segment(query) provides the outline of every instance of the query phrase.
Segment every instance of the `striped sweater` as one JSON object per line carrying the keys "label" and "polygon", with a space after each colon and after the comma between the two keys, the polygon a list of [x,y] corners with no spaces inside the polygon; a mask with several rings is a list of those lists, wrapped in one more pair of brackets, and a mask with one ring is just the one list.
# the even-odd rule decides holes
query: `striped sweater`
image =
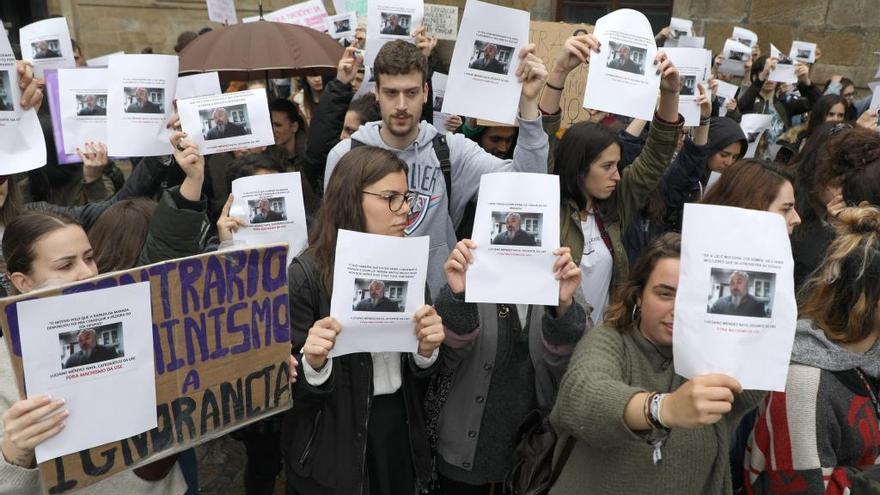
{"label": "striped sweater", "polygon": [[[747,494],[812,494],[835,495],[880,493],[880,423],[866,386],[855,369],[832,371],[813,366],[791,363],[785,392],[771,392],[760,407],[758,418],[749,439],[745,461],[745,489]],[[875,393],[878,394],[878,381],[866,376]]]}

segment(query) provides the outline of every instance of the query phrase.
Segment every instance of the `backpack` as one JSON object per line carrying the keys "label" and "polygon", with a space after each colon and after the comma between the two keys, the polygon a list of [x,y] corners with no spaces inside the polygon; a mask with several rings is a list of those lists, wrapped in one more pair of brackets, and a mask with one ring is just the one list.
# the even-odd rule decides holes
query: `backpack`
{"label": "backpack", "polygon": [[[445,135],[439,134],[432,139],[432,147],[437,158],[440,164],[441,171],[445,182],[448,207],[451,207],[451,191],[452,187],[451,172],[450,151],[448,143]],[[456,236],[457,240],[471,237],[473,229],[474,220],[476,209],[476,201],[473,200],[468,202],[463,213],[462,219],[456,229]],[[351,149],[365,145],[365,143],[357,139],[351,138]]]}
{"label": "backpack", "polygon": [[[503,494],[508,495],[546,495],[558,478],[574,446],[575,440],[570,436],[561,439],[550,423],[548,415],[543,410],[532,410],[520,425],[517,435],[519,441],[513,453],[512,466],[505,479]],[[554,456],[557,444],[562,441],[561,453],[554,464]]]}

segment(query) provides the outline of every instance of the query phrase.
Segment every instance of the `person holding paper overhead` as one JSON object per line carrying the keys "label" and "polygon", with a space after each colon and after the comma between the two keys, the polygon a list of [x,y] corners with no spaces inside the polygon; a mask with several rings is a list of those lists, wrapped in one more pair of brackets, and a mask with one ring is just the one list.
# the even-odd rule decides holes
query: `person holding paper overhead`
{"label": "person holding paper overhead", "polygon": [[676,374],[672,365],[672,340],[676,293],[679,277],[680,235],[668,233],[655,240],[645,251],[619,286],[614,302],[608,309],[604,324],[591,330],[577,346],[562,381],[550,419],[560,436],[556,449],[570,452],[549,495],[583,494],[586,486],[592,492],[605,494],[670,493],[710,495],[730,494],[732,490],[729,449],[731,432],[745,413],[754,408],[765,394],[758,391],[744,392],[738,381],[724,374],[706,374],[687,380]]}
{"label": "person holding paper overhead", "polygon": [[621,157],[621,145],[615,133],[605,127],[587,122],[576,123],[567,130],[561,141],[554,138],[560,126],[560,105],[561,91],[570,72],[582,64],[589,63],[592,53],[599,51],[599,41],[592,34],[581,34],[567,39],[551,73],[541,98],[540,107],[544,115],[544,128],[551,141],[550,169],[560,177],[561,190],[560,231],[562,245],[571,248],[574,261],[582,267],[584,297],[593,308],[592,321],[600,322],[609,300],[611,287],[626,276],[629,264],[621,236],[637,217],[642,206],[658,185],[663,174],[673,157],[684,120],[678,113],[680,74],[664,52],[659,52],[651,68],[662,74],[659,103],[645,146],[634,162],[621,173],[618,168]]}
{"label": "person holding paper overhead", "polygon": [[[7,262],[6,273],[15,294],[26,293],[43,287],[84,280],[99,274],[90,240],[79,223],[66,217],[40,212],[30,212],[19,215],[6,226],[2,247]],[[19,399],[5,343],[0,343],[0,452],[0,493],[42,494],[39,472],[35,465],[34,448],[43,441],[59,433],[68,414],[63,411],[64,401],[43,396]],[[201,192],[205,164],[195,145],[182,139],[182,132],[172,135],[172,145],[176,146],[175,158],[187,176],[181,186],[165,192],[141,251],[139,261],[148,264],[171,258],[198,254],[201,246],[197,240],[204,215]],[[163,468],[157,467],[164,474],[156,480],[141,479],[134,471],[128,471],[93,485],[89,492],[99,495],[125,493],[163,493],[181,495],[188,490],[178,463]],[[52,411],[62,413],[46,418]]]}
{"label": "person holding paper overhead", "polygon": [[466,238],[458,243],[444,266],[448,282],[437,297],[436,308],[450,334],[444,345],[443,371],[454,372],[454,381],[439,417],[438,462],[442,494],[447,495],[501,492],[502,484],[512,466],[512,455],[518,441],[517,428],[536,407],[548,412],[555,400],[558,381],[567,366],[572,349],[588,328],[584,306],[579,302],[580,268],[572,261],[569,248],[557,248],[553,272],[560,281],[558,306],[506,304],[474,304],[465,302],[466,272],[474,258],[475,242]]}
{"label": "person holding paper overhead", "polygon": [[877,493],[878,485],[876,475],[880,442],[876,429],[880,408],[877,398],[880,379],[880,347],[878,343],[880,320],[880,211],[873,207],[845,208],[835,222],[836,240],[830,245],[825,259],[804,286],[788,375],[784,392],[771,392],[761,406],[745,455],[747,492],[754,494],[808,493],[813,494],[849,493],[856,494]]}
{"label": "person holding paper overhead", "polygon": [[342,229],[392,236],[403,236],[416,195],[408,189],[405,163],[391,151],[362,145],[343,156],[325,192],[325,206],[319,212],[307,250],[293,261],[288,269],[291,326],[294,351],[303,353],[302,370],[306,380],[299,380],[294,390],[296,405],[285,415],[282,436],[286,477],[294,494],[370,494],[411,495],[431,478],[431,459],[422,410],[427,377],[435,372],[439,347],[445,339],[442,321],[432,306],[424,305],[416,312],[413,328],[418,338],[418,351],[414,353],[385,352],[348,354],[328,359],[338,334],[346,331],[330,313],[337,234]]}
{"label": "person holding paper overhead", "polygon": [[[428,283],[432,293],[438,293],[445,282],[442,267],[456,240],[455,228],[460,224],[466,205],[476,196],[480,178],[484,173],[512,171],[546,173],[548,144],[546,135],[541,131],[537,99],[547,74],[545,66],[535,54],[535,46],[531,44],[522,48],[516,75],[523,84],[519,104],[519,134],[512,160],[502,160],[481,149],[476,143],[460,134],[445,134],[422,120],[422,112],[428,97],[428,66],[426,57],[417,46],[402,40],[394,40],[384,44],[375,58],[376,90],[383,121],[366,123],[348,139],[343,140],[329,152],[324,176],[325,186],[331,178],[336,164],[352,147],[352,141],[391,150],[407,163],[409,187],[417,193],[418,198],[407,219],[405,234],[409,236],[431,235],[431,249],[429,258]],[[436,147],[442,146],[442,139],[448,149],[448,175],[444,175]]]}

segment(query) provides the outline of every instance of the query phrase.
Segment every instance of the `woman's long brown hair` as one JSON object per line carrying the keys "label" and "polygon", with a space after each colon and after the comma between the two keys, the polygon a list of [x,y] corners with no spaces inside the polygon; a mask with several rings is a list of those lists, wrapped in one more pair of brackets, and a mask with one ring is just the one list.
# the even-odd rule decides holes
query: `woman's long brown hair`
{"label": "woman's long brown hair", "polygon": [[103,213],[87,233],[95,255],[95,260],[99,273],[104,273],[132,268],[136,266],[147,236],[151,219],[157,207],[157,203],[147,198],[135,198],[117,202]]}
{"label": "woman's long brown hair", "polygon": [[337,233],[339,229],[364,232],[366,228],[366,221],[362,205],[362,190],[393,172],[407,172],[407,164],[390,151],[372,146],[360,146],[346,153],[337,163],[327,187],[321,207],[318,212],[315,227],[311,233],[308,252],[316,261],[324,291],[329,296],[332,291]]}

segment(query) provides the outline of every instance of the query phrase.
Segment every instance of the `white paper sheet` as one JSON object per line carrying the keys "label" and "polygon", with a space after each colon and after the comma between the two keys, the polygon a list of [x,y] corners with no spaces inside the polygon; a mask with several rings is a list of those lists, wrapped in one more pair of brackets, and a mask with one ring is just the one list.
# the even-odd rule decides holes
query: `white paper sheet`
{"label": "white paper sheet", "polygon": [[797,77],[795,74],[795,67],[792,62],[792,59],[778,50],[779,49],[772,44],[771,45],[770,57],[777,59],[776,67],[770,71],[768,79],[770,81],[793,84],[797,82]]}
{"label": "white paper sheet", "polygon": [[424,24],[427,28],[428,34],[435,37],[439,40],[456,40],[458,28],[458,7],[454,6],[430,4],[424,4]]}
{"label": "white paper sheet", "polygon": [[869,111],[876,111],[880,110],[880,81],[875,81],[867,83],[872,92],[872,98],[869,105]]}
{"label": "white paper sheet", "polygon": [[697,85],[702,83],[707,90],[705,78],[708,71],[706,50],[699,48],[669,48],[664,50],[674,65],[678,68],[682,82],[679,100],[679,111],[685,118],[685,126],[693,127],[699,126],[701,118],[700,107],[696,100],[699,95]]}
{"label": "white paper sheet", "polygon": [[520,49],[528,43],[530,16],[528,12],[495,5],[475,0],[468,0],[453,53],[442,112],[489,120],[506,124],[513,124],[516,118],[522,85],[516,77]]}
{"label": "white paper sheet", "polygon": [[238,23],[234,0],[207,0],[207,7],[209,20],[229,25]]}
{"label": "white paper sheet", "polygon": [[334,269],[334,279],[330,313],[340,324],[342,329],[329,356],[333,357],[358,352],[417,352],[418,346],[413,315],[424,303],[429,246],[429,237],[394,237],[339,230],[337,241]]}
{"label": "white paper sheet", "polygon": [[432,75],[432,89],[434,101],[433,104],[433,119],[432,117],[433,126],[442,133],[447,133],[445,125],[451,114],[441,112],[445,96],[445,90],[448,78],[445,74],[434,72]]}
{"label": "white paper sheet", "polygon": [[465,298],[469,302],[558,305],[559,281],[555,279],[552,268],[555,261],[554,250],[559,247],[559,177],[551,174],[511,173],[493,173],[482,175],[472,237],[479,247],[474,250],[474,263],[466,270],[467,286]]}
{"label": "white paper sheet", "polygon": [[275,144],[269,112],[266,92],[262,89],[204,96],[181,100],[177,102],[178,111],[182,128],[192,142],[198,145],[201,155],[207,155],[242,149]]}
{"label": "white paper sheet", "polygon": [[[797,310],[794,294],[792,254],[784,218],[776,213],[712,205],[686,204],[684,212],[680,274],[676,297],[673,337],[674,364],[676,373],[687,378],[710,373],[722,373],[736,378],[747,390],[784,391],[796,324]],[[746,277],[733,272],[746,273]]]}
{"label": "white paper sheet", "polygon": [[422,0],[367,0],[367,8],[368,12],[366,32],[365,57],[364,63],[365,71],[365,80],[374,81],[373,67],[376,56],[384,44],[391,40],[400,39],[407,41],[413,41],[412,34],[417,27],[422,24],[424,15],[424,6]]}
{"label": "white paper sheet", "polygon": [[682,48],[704,48],[705,44],[705,37],[699,36],[681,36],[677,41],[677,47]]}
{"label": "white paper sheet", "polygon": [[102,67],[106,68],[109,64],[109,57],[116,55],[121,55],[125,53],[124,51],[118,51],[109,54],[89,59],[88,58],[86,63],[88,67],[98,68]]}
{"label": "white paper sheet", "polygon": [[753,158],[755,154],[762,135],[770,127],[772,119],[772,115],[760,114],[743,114],[740,126],[747,138],[748,146],[743,158]]}
{"label": "white paper sheet", "polygon": [[793,41],[789,54],[789,56],[792,60],[796,60],[803,63],[811,64],[815,62],[817,44],[800,41]]}
{"label": "white paper sheet", "polygon": [[716,93],[717,96],[723,99],[723,103],[719,111],[719,116],[726,116],[727,110],[724,104],[731,99],[735,98],[738,90],[738,86],[721,80],[716,80],[717,84]]}
{"label": "white paper sheet", "polygon": [[[263,15],[263,19],[269,21],[300,25],[305,26],[323,32],[325,27],[325,19],[329,16],[322,1],[318,0],[307,0]],[[259,20],[259,16],[253,16],[242,19],[243,23],[255,22]]]}
{"label": "white paper sheet", "polygon": [[221,90],[218,73],[215,72],[199,73],[178,78],[175,95],[175,99],[179,100],[191,98],[199,96],[204,96],[220,94]]}
{"label": "white paper sheet", "polygon": [[669,26],[673,33],[672,39],[677,40],[684,36],[693,36],[693,21],[688,19],[672,17]]}
{"label": "white paper sheet", "polygon": [[654,65],[657,49],[650,23],[642,13],[629,9],[619,9],[601,18],[596,22],[593,35],[601,42],[600,53],[592,55],[583,107],[650,121],[653,117],[660,83],[660,78]]}
{"label": "white paper sheet", "polygon": [[61,122],[65,154],[75,154],[77,146],[81,148],[88,141],[107,143],[107,122],[108,82],[109,68],[79,68],[77,69],[58,69],[58,88],[60,103]]}
{"label": "white paper sheet", "polygon": [[304,207],[301,178],[299,171],[290,173],[257,175],[237,179],[232,182],[231,191],[234,197],[234,202],[229,215],[240,218],[246,222],[234,236],[236,243],[240,241],[247,245],[255,245],[285,242],[289,244],[288,257],[288,264],[307,247],[306,217]]}
{"label": "white paper sheet", "polygon": [[4,94],[0,94],[0,175],[9,175],[30,170],[44,166],[47,162],[45,139],[35,110],[22,111],[20,104],[21,91],[19,87],[19,77],[13,51],[7,37],[3,35],[0,39],[0,84],[4,88],[9,88]]}
{"label": "white paper sheet", "polygon": [[107,110],[108,120],[108,146],[111,156],[154,156],[171,154],[172,148],[167,138],[165,123],[173,111],[173,96],[176,92],[178,65],[178,57],[167,55],[149,55],[137,54],[111,56],[109,65],[108,104]]}
{"label": "white paper sheet", "polygon": [[[17,305],[25,383],[29,398],[45,394],[66,400],[65,407],[70,413],[62,432],[36,446],[36,461],[41,463],[47,460],[139,434],[157,427],[154,358],[150,283],[142,282],[117,287],[21,302]],[[94,330],[94,339],[89,332],[81,334],[86,329]],[[83,346],[92,348],[87,354]]]}
{"label": "white paper sheet", "polygon": [[347,38],[353,36],[357,27],[357,14],[354,12],[347,12],[342,14],[332,16],[325,18],[325,30],[335,39]]}
{"label": "white paper sheet", "polygon": [[750,48],[750,49],[757,44],[758,38],[757,34],[752,31],[746,29],[741,27],[734,27],[731,38],[732,39]]}
{"label": "white paper sheet", "polygon": [[44,69],[71,68],[76,66],[67,21],[65,17],[58,17],[42,20],[20,28],[20,42],[23,58],[33,61],[34,71],[37,76],[42,77]]}
{"label": "white paper sheet", "polygon": [[741,77],[745,75],[745,68],[744,61],[751,57],[751,49],[746,45],[731,39],[727,39],[725,43],[722,54],[723,60],[718,70],[723,73]]}

